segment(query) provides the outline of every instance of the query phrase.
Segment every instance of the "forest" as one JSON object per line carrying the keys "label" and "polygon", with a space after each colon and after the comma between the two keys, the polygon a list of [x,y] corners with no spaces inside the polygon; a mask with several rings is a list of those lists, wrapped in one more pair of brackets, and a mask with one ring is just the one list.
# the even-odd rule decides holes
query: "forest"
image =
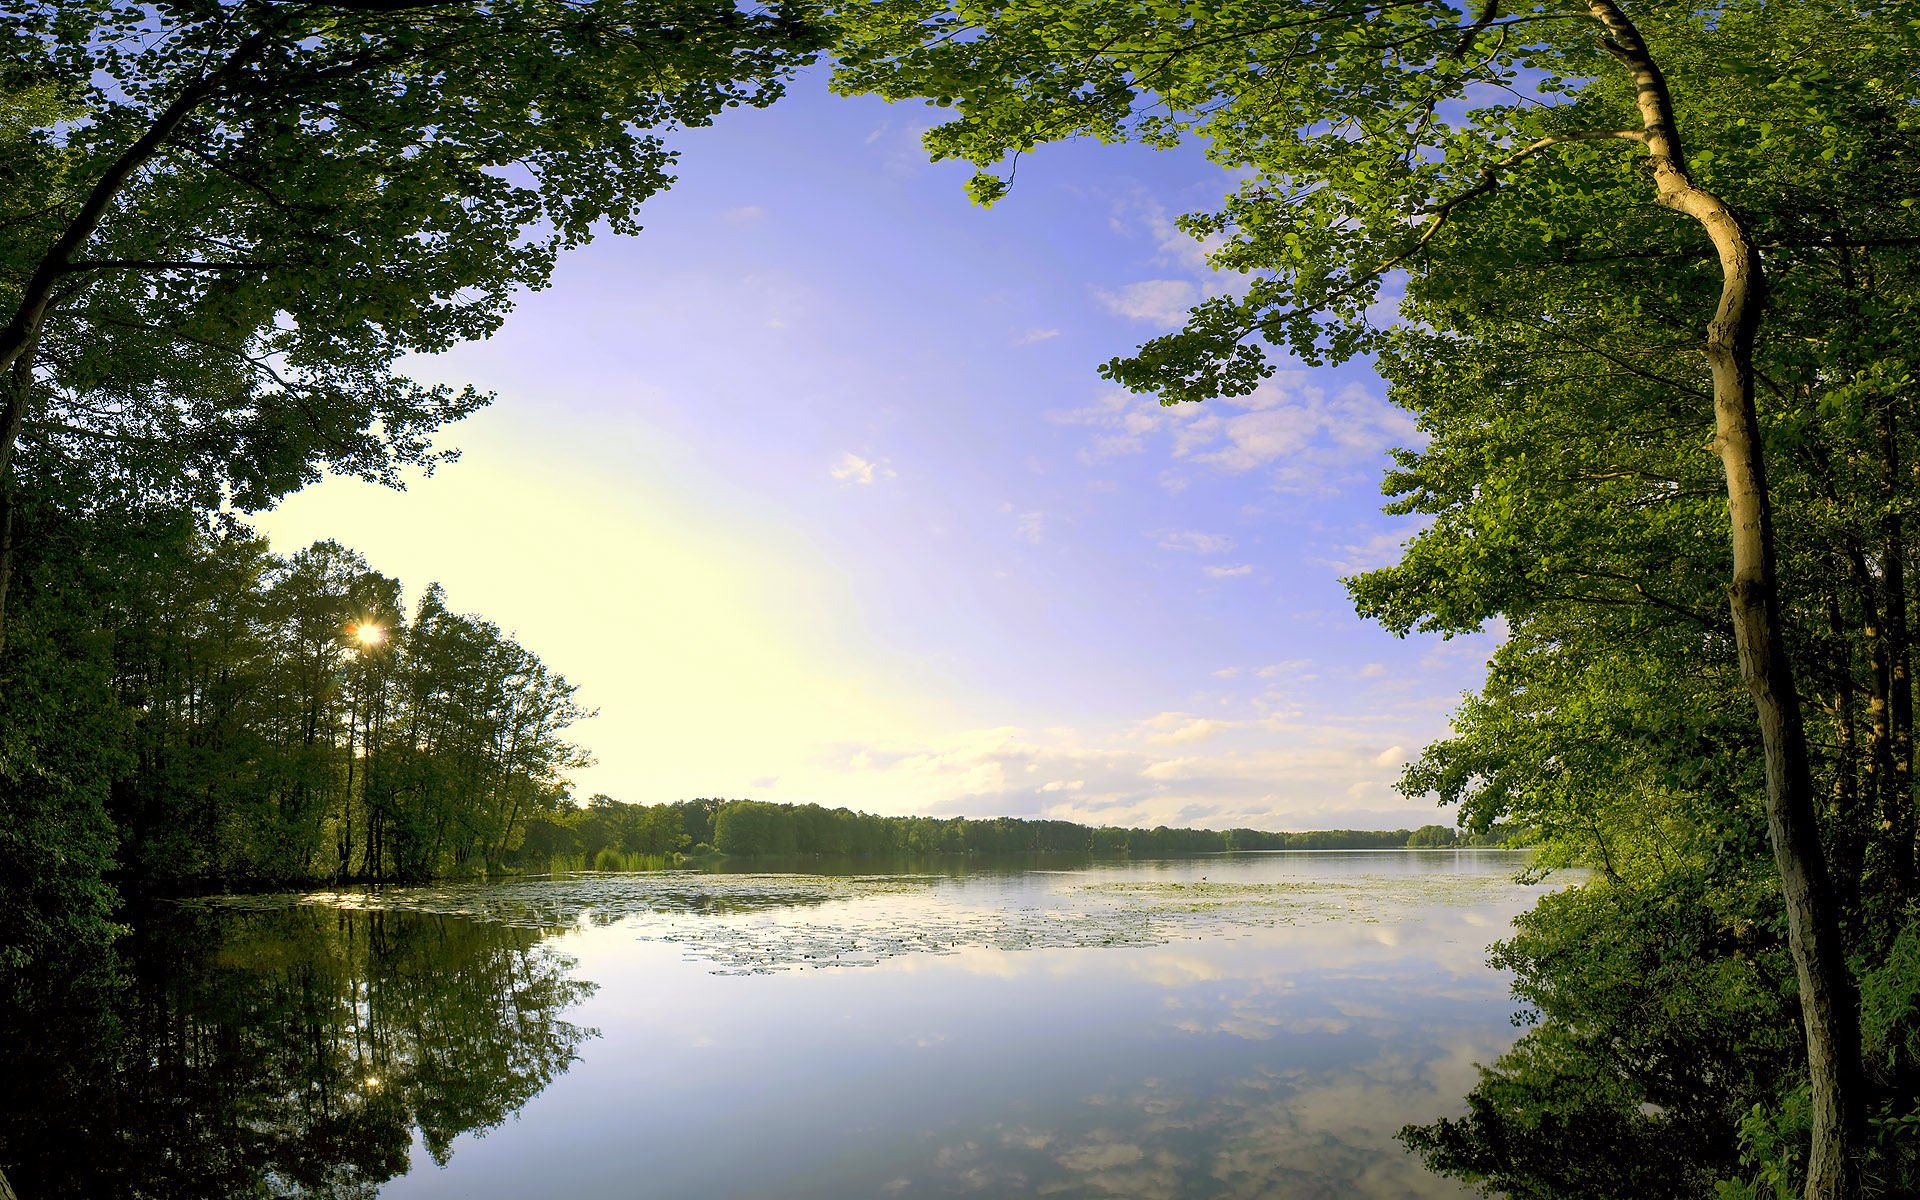
{"label": "forest", "polygon": [[[186,910],[129,938],[122,948],[121,978],[85,995],[91,1004],[24,1024],[12,1009],[0,1015],[0,1029],[18,1051],[0,1085],[0,1111],[8,1116],[10,1168],[45,1196],[157,1195],[214,1200],[278,1190],[360,1195],[404,1172],[415,1130],[431,1158],[444,1163],[457,1136],[498,1126],[569,1065],[594,1031],[563,1016],[594,988],[570,975],[571,961],[540,945],[539,932],[387,913],[267,912],[233,923],[207,910]],[[182,980],[181,961],[208,962],[207,970]],[[235,1027],[266,1031],[257,1038],[233,1037]]]}
{"label": "forest", "polygon": [[[0,964],[13,982],[53,980],[114,943],[117,870],[167,879],[408,878],[504,863],[517,824],[551,856],[699,844],[686,820],[601,835],[594,809],[554,820],[571,691],[509,636],[429,593],[402,615],[397,586],[336,545],[277,559],[235,523],[329,471],[383,482],[443,460],[432,435],[490,397],[406,378],[404,359],[486,336],[591,235],[634,233],[639,203],[671,182],[663,129],[705,125],[728,107],[774,104],[801,67],[826,61],[841,92],[938,106],[927,153],[973,164],[977,202],[1019,204],[1014,165],[1062,140],[1198,146],[1221,168],[1219,201],[1181,220],[1229,284],[1195,304],[1184,326],[1106,364],[1109,380],[1174,405],[1246,396],[1283,361],[1370,361],[1420,429],[1384,478],[1388,510],[1421,522],[1396,562],[1348,580],[1357,611],[1398,634],[1505,631],[1483,685],[1404,775],[1403,790],[1450,803],[1469,837],[1509,824],[1537,832],[1543,865],[1581,865],[1592,880],[1544,900],[1495,951],[1527,1014],[1519,1042],[1485,1069],[1463,1115],[1403,1131],[1432,1168],[1510,1197],[1894,1197],[1920,1192],[1920,887],[1914,770],[1914,505],[1920,501],[1920,11],[1912,3],[1604,0],[1527,5],[1282,0],[810,4],[262,1],[145,6],[71,0],[20,6],[0,50],[0,789]],[[1123,839],[1134,854],[1185,838],[990,822],[899,824],[740,803],[712,810],[711,846],[724,852]],[[387,631],[357,647],[344,621]]]}
{"label": "forest", "polygon": [[1509,819],[1540,829],[1549,861],[1585,863],[1598,878],[1545,900],[1498,949],[1530,1027],[1469,1096],[1469,1115],[1404,1131],[1432,1167],[1509,1196],[1906,1195],[1920,1187],[1920,913],[1916,905],[1911,510],[1920,494],[1913,328],[1920,311],[1920,13],[1908,5],[1805,4],[1441,6],[952,6],[882,4],[839,75],[843,88],[950,105],[955,116],[927,136],[932,153],[974,163],[977,200],[1016,203],[1012,166],[1049,140],[1198,142],[1238,179],[1219,206],[1182,221],[1243,284],[1195,305],[1186,326],[1106,365],[1109,378],[1177,404],[1246,394],[1273,370],[1276,348],[1310,364],[1368,354],[1422,433],[1385,476],[1388,510],[1424,519],[1396,564],[1348,580],[1357,610],[1396,632],[1462,633],[1504,623],[1485,685],[1402,779],[1408,795],[1438,794],[1470,829]]}
{"label": "forest", "polygon": [[114,640],[113,688],[130,721],[127,772],[114,781],[108,800],[123,876],[142,886],[172,891],[294,882],[412,880],[499,870],[527,815],[560,805],[579,753],[562,735],[583,714],[567,682],[490,621],[449,611],[438,587],[427,587],[410,615],[400,611],[401,586],[337,544],[323,541],[282,561],[254,537],[193,538],[172,575],[134,580]]}
{"label": "forest", "polygon": [[868,858],[955,855],[991,858],[1021,855],[1125,856],[1140,858],[1241,851],[1442,848],[1512,845],[1524,841],[1523,831],[1503,827],[1479,834],[1435,824],[1415,830],[1326,830],[1287,832],[1229,829],[1092,827],[1064,820],[989,819],[883,816],[823,806],[709,799],[654,805],[628,804],[597,794],[581,807],[543,810],[528,816],[513,864],[525,870],[622,869],[711,856]]}

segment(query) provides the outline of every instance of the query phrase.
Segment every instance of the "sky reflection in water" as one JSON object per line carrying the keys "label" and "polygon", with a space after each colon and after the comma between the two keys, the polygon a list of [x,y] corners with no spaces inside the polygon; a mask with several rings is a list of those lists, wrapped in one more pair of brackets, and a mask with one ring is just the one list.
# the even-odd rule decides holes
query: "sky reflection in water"
{"label": "sky reflection in water", "polygon": [[1399,1125],[1457,1111],[1475,1072],[1513,1039],[1505,978],[1484,966],[1484,947],[1543,890],[1511,881],[1522,857],[1484,852],[1259,855],[965,877],[652,876],[328,898],[333,904],[466,912],[567,928],[549,942],[599,988],[566,1016],[600,1032],[571,1067],[497,1130],[457,1139],[443,1168],[416,1139],[410,1171],[380,1190],[385,1197],[857,1197],[861,1196],[1436,1197],[1468,1194],[1423,1172],[1392,1140]]}

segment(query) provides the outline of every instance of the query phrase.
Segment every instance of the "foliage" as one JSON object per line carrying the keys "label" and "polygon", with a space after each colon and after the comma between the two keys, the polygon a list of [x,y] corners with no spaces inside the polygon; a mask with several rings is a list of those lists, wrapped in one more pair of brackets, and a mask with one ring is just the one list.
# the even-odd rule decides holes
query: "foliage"
{"label": "foliage", "polygon": [[[1369,353],[1422,432],[1388,472],[1389,511],[1422,519],[1400,562],[1349,581],[1359,609],[1396,632],[1506,629],[1485,686],[1404,778],[1407,794],[1438,793],[1472,830],[1509,820],[1540,830],[1546,862],[1590,865],[1595,881],[1544,906],[1500,952],[1538,1023],[1485,1075],[1465,1117],[1406,1131],[1431,1164],[1515,1196],[1701,1195],[1740,1170],[1798,1191],[1796,1041],[1794,986],[1780,959],[1786,912],[1773,878],[1831,872],[1836,901],[1819,930],[1839,934],[1853,967],[1806,955],[1844,1011],[1856,984],[1866,998],[1868,1062],[1841,1061],[1820,1095],[1869,1068],[1868,1119],[1898,1131],[1920,1090],[1902,1023],[1918,967],[1897,953],[1916,900],[1910,559],[1919,368],[1912,358],[1920,223],[1915,128],[1920,28],[1909,5],[1576,3],[1535,6],[1364,5],[1325,0],[1210,5],[909,0],[846,12],[844,88],[955,106],[957,117],[928,135],[930,153],[977,163],[976,199],[1000,200],[1021,157],[1059,138],[1199,143],[1234,179],[1222,204],[1181,221],[1231,277],[1174,332],[1106,365],[1109,377],[1173,403],[1246,393],[1286,357],[1314,363]],[[1728,490],[1702,443],[1726,436],[1729,394],[1700,350],[1730,269],[1698,221],[1679,221],[1648,178],[1680,171],[1724,201],[1756,244],[1771,301],[1750,354],[1773,518],[1742,516],[1735,543],[1760,556],[1781,608],[1765,625],[1786,652],[1763,669],[1797,681],[1808,717],[1820,835],[1769,842],[1762,737],[1753,715],[1781,710],[1744,683],[1728,597]],[[1911,1192],[1911,1153],[1885,1138],[1857,1153],[1869,1192]],[[1631,18],[1661,73],[1634,77],[1619,23]],[[1655,92],[1670,93],[1678,132],[1646,123]],[[1780,718],[1767,751],[1799,740]],[[1758,611],[1741,590],[1733,614]]]}
{"label": "foliage", "polygon": [[[135,585],[130,607],[114,614],[118,634],[114,681],[124,710],[138,715],[131,740],[138,766],[116,784],[112,810],[125,836],[124,866],[138,878],[166,886],[253,884],[314,878],[427,879],[458,869],[498,870],[528,815],[552,810],[564,796],[566,771],[583,760],[562,733],[584,714],[569,683],[489,621],[449,611],[438,587],[427,588],[409,622],[399,612],[400,585],[336,543],[322,542],[281,561],[241,528],[196,534],[178,559],[160,560]],[[357,640],[362,627],[380,631],[371,644]]]}
{"label": "foliage", "polygon": [[706,845],[722,854],[743,857],[860,857],[946,855],[989,857],[1040,854],[1149,857],[1259,850],[1390,849],[1514,844],[1519,831],[1503,826],[1475,836],[1432,825],[1417,831],[1325,830],[1288,833],[1239,830],[1092,827],[1056,820],[888,817],[811,804],[791,805],[744,800],[701,799],[660,805],[628,804],[597,794],[583,808],[532,818],[513,862],[524,869],[553,869],[557,862],[575,862],[598,869],[627,869],[630,856],[654,860]]}
{"label": "foliage", "polygon": [[[546,287],[558,255],[602,230],[635,232],[638,204],[671,182],[669,136],[734,106],[768,104],[819,40],[795,9],[700,0],[330,2],[29,0],[6,10],[0,52],[0,966],[51,971],[50,952],[107,939],[115,836],[124,835],[123,870],[169,883],[431,873],[457,862],[487,870],[528,813],[555,802],[553,737],[568,705],[564,684],[485,621],[426,612],[431,652],[341,668],[336,619],[344,583],[364,613],[395,591],[342,550],[279,565],[241,535],[192,542],[210,514],[255,511],[327,471],[384,482],[451,457],[431,445],[436,429],[487,402],[475,389],[419,384],[397,371],[399,359],[491,333],[521,290]],[[393,731],[423,734],[403,749]]]}
{"label": "foliage", "polygon": [[341,914],[321,909],[282,909],[240,914],[185,909],[148,915],[117,952],[118,966],[85,988],[42,988],[29,1004],[0,1011],[12,1057],[0,1086],[0,1156],[23,1195],[75,1200],[112,1195],[224,1199],[257,1195],[364,1195],[406,1171],[415,1137],[444,1165],[459,1135],[493,1129],[566,1070],[592,1031],[565,1018],[594,987],[571,976],[572,962],[540,944],[539,932],[403,913]]}
{"label": "foliage", "polygon": [[1784,932],[1770,881],[1761,862],[1740,885],[1713,884],[1687,864],[1661,877],[1639,872],[1634,883],[1603,880],[1552,894],[1518,921],[1515,936],[1495,947],[1493,965],[1512,971],[1528,1028],[1514,1047],[1489,1066],[1469,1098],[1467,1116],[1408,1128],[1402,1136],[1434,1166],[1515,1196],[1698,1196],[1739,1167],[1740,1128],[1754,1104],[1769,1104],[1802,1073]]}
{"label": "foliage", "polygon": [[417,384],[393,372],[398,358],[489,335],[521,289],[545,287],[557,256],[603,229],[634,233],[638,204],[671,182],[666,131],[707,124],[727,106],[768,103],[811,50],[812,35],[789,11],[698,0],[665,3],[427,0],[415,4],[214,2],[186,5],[32,0],[11,14],[0,70],[6,129],[20,151],[6,175],[9,219],[0,245],[0,366],[29,365],[33,377],[18,482],[29,489],[86,476],[205,507],[259,508],[327,470],[390,481],[401,464],[434,462],[430,433],[487,399],[475,391]]}
{"label": "foliage", "polygon": [[[116,897],[102,879],[111,864],[116,839],[107,810],[111,784],[129,768],[128,715],[115,703],[110,687],[111,641],[79,616],[88,612],[86,597],[102,572],[111,573],[111,557],[96,552],[54,513],[33,512],[20,523],[59,551],[22,572],[17,590],[30,599],[29,619],[4,660],[4,671],[21,686],[0,688],[0,1008],[14,1002],[33,974],[61,978],[86,969],[118,931],[111,919]],[[130,540],[144,531],[128,530]]]}

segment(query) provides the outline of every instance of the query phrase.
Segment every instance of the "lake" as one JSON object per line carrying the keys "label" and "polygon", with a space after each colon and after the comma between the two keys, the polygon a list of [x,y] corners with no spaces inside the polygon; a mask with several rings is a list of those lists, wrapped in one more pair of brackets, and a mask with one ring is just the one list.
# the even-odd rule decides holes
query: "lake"
{"label": "lake", "polygon": [[1525,853],[1479,850],[1261,853],[1047,869],[947,867],[918,871],[650,873],[212,900],[165,906],[140,918],[111,1020],[89,1033],[32,1038],[26,1073],[0,1106],[0,1154],[23,1197],[279,1195],[498,1198],[1141,1197],[1457,1197],[1468,1190],[1424,1173],[1393,1139],[1400,1125],[1458,1113],[1477,1072],[1516,1037],[1506,977],[1485,965],[1485,948],[1551,884],[1517,882]]}

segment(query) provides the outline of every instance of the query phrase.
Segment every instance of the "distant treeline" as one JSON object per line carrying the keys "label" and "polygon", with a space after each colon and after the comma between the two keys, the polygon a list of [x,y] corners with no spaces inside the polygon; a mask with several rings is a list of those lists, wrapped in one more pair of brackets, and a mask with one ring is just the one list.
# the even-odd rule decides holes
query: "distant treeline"
{"label": "distant treeline", "polygon": [[1327,830],[1303,832],[1158,828],[1092,827],[1071,822],[1004,817],[987,819],[881,816],[810,804],[797,806],[744,800],[700,799],[660,805],[629,804],[599,794],[581,809],[530,816],[515,864],[535,870],[546,864],[615,870],[655,862],[679,853],[715,853],[738,857],[1068,854],[1141,857],[1259,850],[1386,849],[1505,845],[1514,832],[1503,828],[1478,836],[1437,824],[1413,830]]}
{"label": "distant treeline", "polygon": [[123,559],[104,609],[109,634],[88,646],[106,691],[85,744],[103,803],[94,818],[100,848],[121,879],[169,891],[339,881],[418,881],[458,874],[659,866],[677,855],[853,857],[1052,854],[1145,857],[1240,850],[1398,848],[1499,842],[1504,830],[1467,843],[1453,828],[1290,832],[1098,828],[1057,820],[886,817],[822,807],[712,798],[645,806],[597,796],[583,807],[569,803],[566,772],[582,760],[563,732],[583,715],[569,683],[491,621],[451,611],[437,585],[404,613],[401,584],[337,542],[325,541],[283,558],[238,523],[209,522],[157,531]]}

